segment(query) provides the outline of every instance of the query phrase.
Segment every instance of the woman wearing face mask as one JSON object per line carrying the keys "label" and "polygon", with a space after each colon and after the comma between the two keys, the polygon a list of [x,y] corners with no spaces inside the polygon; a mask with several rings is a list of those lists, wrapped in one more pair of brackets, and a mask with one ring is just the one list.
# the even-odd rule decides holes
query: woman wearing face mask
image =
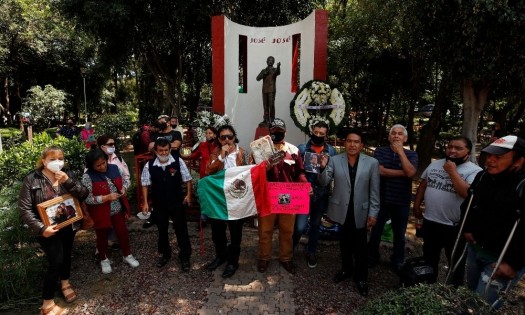
{"label": "woman wearing face mask", "polygon": [[85,199],[89,192],[79,181],[73,179],[72,175],[62,171],[64,164],[64,154],[61,148],[57,146],[50,146],[44,150],[38,163],[36,170],[28,174],[24,179],[19,198],[18,205],[21,221],[28,225],[29,229],[36,237],[46,255],[48,262],[48,268],[44,277],[42,298],[43,302],[39,314],[61,314],[66,310],[54,304],[54,296],[57,280],[60,280],[62,292],[67,303],[75,300],[77,296],[69,281],[71,268],[71,252],[76,229],[80,228],[80,222],[56,230],[56,225],[45,226],[40,217],[37,210],[37,205],[43,202],[65,194],[70,194],[81,201]]}
{"label": "woman wearing face mask", "polygon": [[96,143],[95,139],[94,130],[89,122],[87,122],[81,132],[81,139],[84,143],[87,149],[91,149],[92,145]]}
{"label": "woman wearing face mask", "polygon": [[139,266],[139,262],[131,255],[129,237],[125,221],[129,218],[130,212],[130,208],[127,199],[123,193],[123,179],[119,169],[116,165],[107,163],[107,156],[101,149],[95,148],[86,154],[86,164],[87,170],[82,179],[82,184],[89,190],[89,194],[85,201],[88,206],[88,210],[94,222],[94,226],[96,234],[96,241],[99,254],[102,272],[105,274],[112,272],[111,263],[107,257],[107,251],[108,235],[110,228],[113,228],[119,242],[123,256],[123,261],[127,263],[134,268]]}
{"label": "woman wearing face mask", "polygon": [[[242,235],[243,219],[235,220],[230,220],[210,219],[212,230],[212,239],[215,246],[216,256],[214,260],[207,265],[207,269],[211,271],[216,269],[225,262],[228,262],[222,276],[224,278],[228,278],[234,275],[239,265],[240,246],[242,239]],[[247,164],[245,150],[237,145],[239,141],[236,136],[236,133],[233,127],[229,125],[223,125],[218,130],[218,139],[219,145],[212,154],[206,170],[207,174],[213,174],[223,169],[226,169]],[[230,233],[230,245],[227,245],[226,226],[228,226]]]}
{"label": "woman wearing face mask", "polygon": [[[130,178],[130,172],[128,167],[126,163],[122,157],[117,155],[115,151],[115,142],[114,138],[108,135],[102,135],[97,138],[97,144],[108,157],[107,163],[116,165],[119,169],[122,176],[123,182],[123,186],[122,193],[126,194],[127,190],[131,183]],[[111,227],[108,233],[108,246],[113,250],[117,250],[120,248],[118,243],[116,242],[114,230]],[[100,256],[97,249],[95,253],[95,258],[100,261]]]}
{"label": "woman wearing face mask", "polygon": [[123,158],[116,153],[116,148],[115,139],[108,135],[102,135],[97,138],[97,144],[108,157],[107,163],[117,165],[122,175],[123,181],[123,193],[125,193],[129,187],[131,183],[130,178],[130,172],[128,167],[126,163]]}

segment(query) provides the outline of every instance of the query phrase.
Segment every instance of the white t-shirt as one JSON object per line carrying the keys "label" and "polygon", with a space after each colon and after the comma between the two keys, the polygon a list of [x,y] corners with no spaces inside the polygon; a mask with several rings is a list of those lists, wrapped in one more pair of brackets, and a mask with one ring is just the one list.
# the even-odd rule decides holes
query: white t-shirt
{"label": "white t-shirt", "polygon": [[[461,215],[460,206],[464,199],[457,194],[448,173],[443,169],[446,159],[441,159],[431,163],[420,177],[427,180],[427,185],[424,197],[425,207],[424,218],[431,221],[447,225],[455,225],[459,224]],[[458,166],[457,171],[461,177],[463,179],[471,185],[477,173],[482,170],[479,166],[469,161]]]}

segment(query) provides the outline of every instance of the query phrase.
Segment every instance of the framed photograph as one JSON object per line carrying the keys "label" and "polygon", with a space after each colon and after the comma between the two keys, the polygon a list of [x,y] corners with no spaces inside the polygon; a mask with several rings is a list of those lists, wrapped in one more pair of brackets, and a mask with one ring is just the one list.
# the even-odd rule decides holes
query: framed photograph
{"label": "framed photograph", "polygon": [[48,226],[57,224],[58,229],[73,223],[82,219],[83,215],[79,201],[70,194],[66,194],[36,205],[44,225]]}
{"label": "framed photograph", "polygon": [[320,167],[321,154],[312,153],[310,152],[306,152],[304,158],[303,164],[306,172],[315,173],[319,173]]}

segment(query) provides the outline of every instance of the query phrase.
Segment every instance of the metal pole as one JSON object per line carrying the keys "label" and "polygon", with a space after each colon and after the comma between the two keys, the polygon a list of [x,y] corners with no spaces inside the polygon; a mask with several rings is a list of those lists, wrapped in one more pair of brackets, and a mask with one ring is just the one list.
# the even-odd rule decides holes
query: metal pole
{"label": "metal pole", "polygon": [[87,125],[88,120],[87,105],[86,91],[86,87],[85,74],[83,74],[83,83],[84,95],[85,111],[85,122]]}

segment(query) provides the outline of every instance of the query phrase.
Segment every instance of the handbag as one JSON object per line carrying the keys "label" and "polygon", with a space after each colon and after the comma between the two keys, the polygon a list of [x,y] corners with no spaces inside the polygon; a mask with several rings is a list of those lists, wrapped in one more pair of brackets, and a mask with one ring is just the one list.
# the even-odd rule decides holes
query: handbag
{"label": "handbag", "polygon": [[83,201],[81,204],[82,212],[83,210],[83,215],[81,227],[80,229],[83,230],[88,230],[94,227],[94,222],[90,215],[86,205]]}

